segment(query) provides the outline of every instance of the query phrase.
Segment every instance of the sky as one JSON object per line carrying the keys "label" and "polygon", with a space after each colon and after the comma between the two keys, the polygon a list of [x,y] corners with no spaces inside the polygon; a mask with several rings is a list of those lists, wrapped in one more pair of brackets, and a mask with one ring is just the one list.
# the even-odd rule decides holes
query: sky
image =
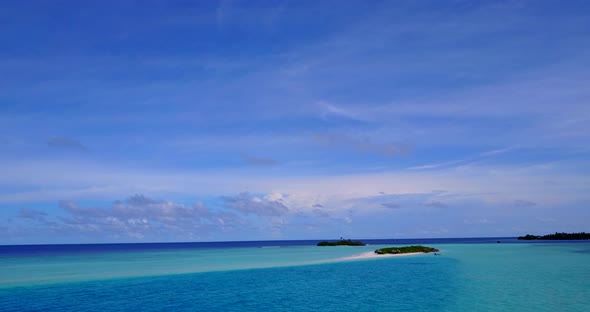
{"label": "sky", "polygon": [[6,1],[0,4],[0,244],[88,243],[373,238],[495,237],[590,230],[590,1],[173,1]]}

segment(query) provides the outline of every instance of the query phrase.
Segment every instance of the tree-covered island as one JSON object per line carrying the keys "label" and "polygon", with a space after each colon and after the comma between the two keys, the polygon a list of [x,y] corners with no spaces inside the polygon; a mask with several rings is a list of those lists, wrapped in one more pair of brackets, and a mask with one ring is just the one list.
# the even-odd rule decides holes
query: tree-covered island
{"label": "tree-covered island", "polygon": [[518,237],[518,240],[586,240],[590,239],[590,233],[581,232],[577,233],[560,233],[556,232],[555,234],[542,235],[542,236],[527,234],[528,235]]}
{"label": "tree-covered island", "polygon": [[349,239],[347,240],[342,239],[338,241],[323,241],[318,243],[317,246],[365,246],[366,244],[360,241],[353,241]]}
{"label": "tree-covered island", "polygon": [[397,247],[393,247],[383,248],[375,250],[376,255],[377,254],[398,254],[417,253],[421,252],[423,253],[438,252],[439,250],[435,248],[428,247],[419,245],[414,245],[416,246]]}

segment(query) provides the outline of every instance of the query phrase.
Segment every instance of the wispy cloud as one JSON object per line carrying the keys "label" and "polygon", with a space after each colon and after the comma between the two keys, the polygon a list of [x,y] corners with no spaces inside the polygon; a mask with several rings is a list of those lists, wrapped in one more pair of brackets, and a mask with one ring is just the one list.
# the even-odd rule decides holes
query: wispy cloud
{"label": "wispy cloud", "polygon": [[440,201],[430,201],[423,204],[426,206],[437,208],[446,208],[447,206],[448,205]]}
{"label": "wispy cloud", "polygon": [[462,164],[467,162],[471,160],[472,159],[461,159],[463,160],[458,160],[446,162],[430,164],[409,167],[406,169],[411,170],[423,170],[434,169],[451,166],[453,165]]}
{"label": "wispy cloud", "polygon": [[514,203],[515,206],[520,207],[532,207],[538,205],[535,202],[526,200],[515,200]]}
{"label": "wispy cloud", "polygon": [[258,166],[275,166],[279,164],[276,160],[269,158],[257,157],[246,155],[241,155],[242,160],[247,164],[249,165]]}
{"label": "wispy cloud", "polygon": [[485,157],[486,157],[503,154],[514,149],[513,147],[506,147],[508,148],[504,148],[492,150],[481,153],[480,152],[480,156]]}
{"label": "wispy cloud", "polygon": [[400,207],[400,205],[395,203],[381,203],[382,206],[390,209],[399,209]]}
{"label": "wispy cloud", "polygon": [[357,138],[345,134],[323,133],[318,133],[313,136],[313,139],[317,142],[324,145],[340,146],[341,147],[350,148],[362,152],[374,153],[389,157],[411,154],[412,149],[409,145],[400,143],[386,142],[376,142],[371,139],[366,137]]}
{"label": "wispy cloud", "polygon": [[85,152],[89,149],[83,144],[79,141],[71,138],[63,137],[53,137],[49,139],[48,138],[47,143],[48,147],[60,149],[79,151]]}
{"label": "wispy cloud", "polygon": [[32,220],[45,218],[45,217],[49,215],[45,212],[27,208],[21,208],[18,213],[18,217],[20,218],[29,219],[34,219]]}
{"label": "wispy cloud", "polygon": [[497,149],[483,152],[478,154],[478,155],[467,158],[445,162],[415,166],[409,167],[405,169],[412,170],[421,170],[436,169],[450,167],[457,165],[464,165],[489,158],[506,153],[514,149],[512,146],[507,148]]}
{"label": "wispy cloud", "polygon": [[487,219],[483,218],[482,219],[468,220],[467,219],[463,221],[464,224],[471,225],[480,225],[493,223],[493,222]]}
{"label": "wispy cloud", "polygon": [[354,109],[348,108],[331,103],[323,101],[318,101],[316,104],[322,117],[329,117],[333,116],[342,117],[354,120],[365,120],[360,112],[355,111]]}
{"label": "wispy cloud", "polygon": [[[496,166],[474,165],[469,167],[414,171],[395,171],[372,173],[354,173],[343,175],[286,175],[282,173],[264,172],[254,173],[248,170],[202,171],[173,172],[161,170],[135,170],[86,162],[27,161],[23,162],[0,162],[0,185],[11,185],[13,189],[0,194],[0,203],[25,203],[33,201],[55,201],[61,198],[74,199],[100,199],[119,198],[131,193],[147,193],[164,196],[183,194],[210,196],[217,194],[234,194],[246,190],[258,194],[269,194],[275,192],[289,195],[285,200],[301,199],[295,194],[307,194],[300,207],[310,207],[317,202],[326,205],[325,199],[334,196],[351,198],[373,196],[379,192],[387,194],[414,193],[423,193],[443,188],[449,193],[474,194],[494,194],[485,196],[514,200],[515,195],[522,199],[536,198],[545,202],[554,202],[559,200],[587,198],[587,193],[583,192],[588,178],[575,172],[576,164],[571,162],[556,164],[549,166]],[[558,181],[559,183],[546,183],[546,181]],[[389,202],[384,199],[380,202]]]}

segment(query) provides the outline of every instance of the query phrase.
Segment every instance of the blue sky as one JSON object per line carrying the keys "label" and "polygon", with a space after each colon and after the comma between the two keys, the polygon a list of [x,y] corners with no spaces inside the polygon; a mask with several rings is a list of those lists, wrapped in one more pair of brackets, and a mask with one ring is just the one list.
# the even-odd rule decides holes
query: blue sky
{"label": "blue sky", "polygon": [[561,231],[588,231],[590,188],[590,4],[586,1],[131,1],[90,3],[75,1],[1,1],[0,6],[0,224],[0,244],[244,240],[277,239],[504,236]]}

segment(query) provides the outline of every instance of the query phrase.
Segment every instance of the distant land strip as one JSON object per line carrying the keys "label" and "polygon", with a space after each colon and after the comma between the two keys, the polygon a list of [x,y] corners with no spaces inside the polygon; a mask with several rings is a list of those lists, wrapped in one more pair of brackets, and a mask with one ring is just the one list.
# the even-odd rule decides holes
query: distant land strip
{"label": "distant land strip", "polygon": [[527,234],[528,235],[518,237],[518,240],[586,240],[590,239],[590,233],[581,232],[577,233],[559,233],[557,232],[553,234],[543,235],[542,236]]}
{"label": "distant land strip", "polygon": [[323,241],[318,243],[317,246],[365,246],[366,244],[360,241],[353,241],[349,239],[347,240],[342,239],[338,241]]}

